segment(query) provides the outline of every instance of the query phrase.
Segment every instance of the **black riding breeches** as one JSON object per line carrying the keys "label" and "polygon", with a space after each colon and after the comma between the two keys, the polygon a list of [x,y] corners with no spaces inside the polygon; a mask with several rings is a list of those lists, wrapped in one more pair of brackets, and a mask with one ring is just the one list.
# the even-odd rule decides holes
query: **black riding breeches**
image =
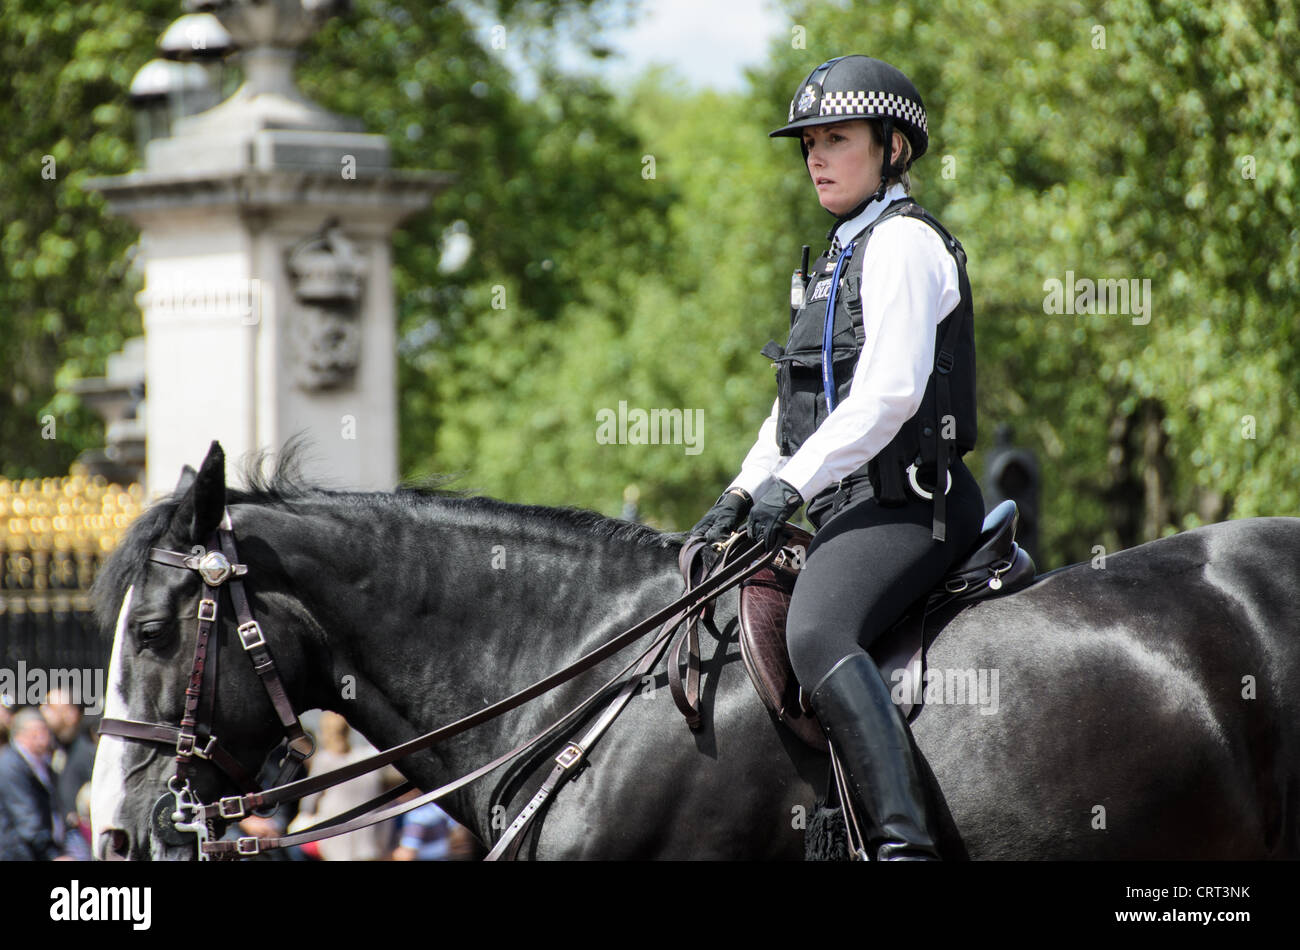
{"label": "black riding breeches", "polygon": [[810,520],[825,519],[814,536],[793,592],[787,623],[788,648],[794,672],[806,692],[811,692],[835,663],[848,654],[865,651],[913,604],[939,583],[956,561],[966,554],[979,536],[984,516],[984,500],[976,480],[961,460],[951,464],[952,485],[947,498],[946,541],[932,540],[933,504],[910,493],[904,505],[886,508],[870,496],[870,484],[864,480],[839,488],[829,506],[821,495],[810,508]]}

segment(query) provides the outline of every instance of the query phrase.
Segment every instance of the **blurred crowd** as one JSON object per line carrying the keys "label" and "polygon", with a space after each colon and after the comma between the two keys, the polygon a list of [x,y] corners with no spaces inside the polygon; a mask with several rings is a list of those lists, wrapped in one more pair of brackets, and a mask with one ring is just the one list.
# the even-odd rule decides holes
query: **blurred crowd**
{"label": "blurred crowd", "polygon": [[[53,690],[41,706],[17,708],[0,696],[0,861],[90,860],[92,855],[90,786],[97,740],[92,724],[66,694]],[[452,820],[434,802],[393,819],[352,833],[264,855],[264,859],[313,861],[424,860],[471,860],[482,856],[484,850],[467,830]],[[226,829],[225,837],[277,837],[296,832],[348,810],[402,782],[401,776],[390,768],[362,776],[295,803],[284,804],[268,816],[250,816]],[[329,771],[372,754],[376,751],[351,729],[344,718],[332,712],[321,712],[316,727],[318,750],[309,761],[309,774]],[[264,788],[274,782],[277,770],[268,763],[268,773],[262,776]],[[398,801],[409,800],[419,793],[412,791]]]}

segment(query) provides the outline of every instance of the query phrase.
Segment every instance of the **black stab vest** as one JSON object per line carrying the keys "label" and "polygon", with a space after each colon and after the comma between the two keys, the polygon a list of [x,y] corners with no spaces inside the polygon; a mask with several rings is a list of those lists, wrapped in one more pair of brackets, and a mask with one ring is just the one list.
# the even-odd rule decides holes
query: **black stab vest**
{"label": "black stab vest", "polygon": [[[897,200],[852,240],[858,245],[840,280],[833,323],[831,356],[837,405],[847,397],[865,338],[861,302],[862,259],[874,229],[882,222],[902,213],[919,219],[935,229],[954,258],[958,270],[960,301],[936,329],[935,361],[919,411],[905,422],[890,443],[851,477],[868,476],[880,504],[895,505],[905,502],[906,469],[915,462],[920,483],[928,489],[945,481],[949,462],[971,450],[976,443],[975,352],[971,295],[963,246],[930,214],[908,197]],[[821,370],[824,326],[831,279],[837,260],[825,254],[816,261],[806,282],[803,305],[793,314],[788,342],[784,348],[771,341],[761,350],[776,366],[779,402],[777,439],[782,455],[792,456],[828,416]],[[936,492],[934,538],[944,540],[944,506],[941,492]],[[946,428],[940,421],[949,415],[953,420]]]}

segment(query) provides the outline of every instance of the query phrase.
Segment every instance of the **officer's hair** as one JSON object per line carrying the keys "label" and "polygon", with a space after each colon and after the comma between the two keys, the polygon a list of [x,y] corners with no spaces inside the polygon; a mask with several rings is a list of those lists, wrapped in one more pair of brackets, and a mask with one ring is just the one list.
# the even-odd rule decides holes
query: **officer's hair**
{"label": "officer's hair", "polygon": [[[896,127],[894,132],[901,137],[902,145],[900,156],[902,166],[906,169],[911,159],[912,147],[909,138]],[[873,141],[879,147],[883,149],[887,147],[884,138],[882,124],[879,120],[872,119],[867,121],[871,131]],[[902,174],[890,178],[886,185],[901,183],[905,192],[910,194],[911,190],[910,174],[905,170]]]}

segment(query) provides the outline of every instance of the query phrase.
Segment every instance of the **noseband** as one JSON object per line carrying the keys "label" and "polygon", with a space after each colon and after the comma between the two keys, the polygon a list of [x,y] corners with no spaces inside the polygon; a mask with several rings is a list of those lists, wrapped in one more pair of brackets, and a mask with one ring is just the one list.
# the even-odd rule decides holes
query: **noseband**
{"label": "noseband", "polygon": [[[151,548],[150,561],[197,572],[205,584],[197,614],[198,627],[193,663],[185,693],[184,711],[179,726],[109,718],[102,720],[99,733],[166,745],[176,749],[176,771],[154,810],[153,827],[166,842],[176,845],[185,843],[184,834],[197,834],[200,861],[209,857],[203,846],[214,830],[192,784],[196,758],[213,763],[246,794],[262,791],[260,784],[221,743],[213,728],[220,638],[210,636],[217,620],[220,589],[227,585],[238,623],[237,637],[264,686],[285,732],[286,749],[274,787],[288,780],[314,752],[315,742],[302,726],[292,706],[260,628],[251,611],[242,580],[248,567],[238,563],[229,511],[224,509],[222,520],[210,538],[206,553],[188,555],[161,548]],[[217,812],[222,819],[237,820],[247,815],[240,795],[220,799]],[[241,853],[256,853],[242,848]]]}

